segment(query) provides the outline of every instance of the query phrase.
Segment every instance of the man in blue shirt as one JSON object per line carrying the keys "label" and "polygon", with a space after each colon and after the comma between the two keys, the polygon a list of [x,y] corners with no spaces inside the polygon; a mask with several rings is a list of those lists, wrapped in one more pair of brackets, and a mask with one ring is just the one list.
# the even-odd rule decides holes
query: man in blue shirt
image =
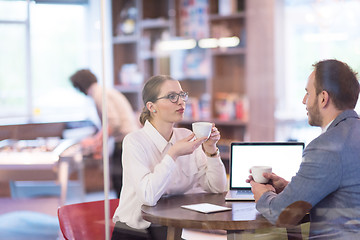
{"label": "man in blue shirt", "polygon": [[275,224],[283,221],[281,215],[284,210],[299,203],[310,211],[310,237],[329,239],[353,239],[357,236],[360,224],[360,121],[358,115],[354,110],[359,94],[359,84],[356,78],[356,74],[345,63],[335,60],[325,60],[314,64],[314,70],[309,77],[303,102],[307,109],[308,121],[311,126],[318,126],[322,128],[322,134],[307,145],[303,153],[303,160],[297,174],[288,182],[275,174],[263,174],[270,180],[269,184],[261,184],[254,182],[252,178],[249,179],[255,198],[257,210],[270,221]]}

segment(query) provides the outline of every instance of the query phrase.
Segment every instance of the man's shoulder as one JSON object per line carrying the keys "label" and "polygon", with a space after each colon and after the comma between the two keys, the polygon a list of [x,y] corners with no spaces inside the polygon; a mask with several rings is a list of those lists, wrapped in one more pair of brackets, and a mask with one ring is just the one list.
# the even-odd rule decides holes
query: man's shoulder
{"label": "man's shoulder", "polygon": [[304,152],[309,153],[307,152],[316,150],[330,152],[338,152],[344,150],[352,145],[356,142],[360,142],[360,123],[359,119],[351,118],[343,121],[331,128],[326,131],[309,143]]}

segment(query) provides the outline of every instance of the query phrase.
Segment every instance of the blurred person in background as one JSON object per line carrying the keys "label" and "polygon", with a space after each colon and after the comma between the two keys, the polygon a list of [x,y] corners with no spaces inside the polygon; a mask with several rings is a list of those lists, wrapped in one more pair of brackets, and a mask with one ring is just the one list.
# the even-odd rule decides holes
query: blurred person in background
{"label": "blurred person in background", "polygon": [[[109,145],[115,141],[113,150],[110,156],[110,170],[113,188],[116,192],[119,199],[122,184],[122,164],[121,160],[122,150],[122,141],[125,135],[135,130],[139,127],[135,118],[135,114],[127,98],[121,93],[115,89],[106,89],[108,127],[107,131],[110,138]],[[77,90],[90,97],[94,101],[99,118],[102,122],[103,104],[102,106],[103,89],[98,83],[96,76],[91,71],[86,69],[82,69],[73,74],[70,78],[72,84]],[[82,140],[81,144],[85,154],[90,154],[95,159],[102,159],[103,135],[103,131],[102,127],[95,135]]]}

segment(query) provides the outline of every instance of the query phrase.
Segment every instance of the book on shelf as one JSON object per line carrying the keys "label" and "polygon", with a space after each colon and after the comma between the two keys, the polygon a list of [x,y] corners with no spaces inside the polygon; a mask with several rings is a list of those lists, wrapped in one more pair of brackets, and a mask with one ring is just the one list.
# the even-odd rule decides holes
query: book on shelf
{"label": "book on shelf", "polygon": [[206,120],[210,120],[211,116],[210,109],[210,100],[207,95],[208,94],[204,94],[200,99],[195,97],[189,97],[188,101],[186,103],[186,108],[184,116],[184,119],[189,120]]}
{"label": "book on shelf", "polygon": [[190,97],[186,103],[186,107],[184,115],[184,119],[189,119],[198,120],[199,118],[199,103],[198,98]]}
{"label": "book on shelf", "polygon": [[230,93],[220,92],[216,94],[215,99],[215,109],[217,118],[220,120],[226,121],[231,120],[241,120],[246,121],[248,117],[248,102],[247,97],[232,93]]}
{"label": "book on shelf", "polygon": [[183,79],[194,79],[192,80],[201,79],[205,79],[209,77],[209,70],[211,67],[210,60],[205,49],[197,48],[192,49],[172,51],[170,54],[170,67],[171,75],[175,78],[180,80]]}

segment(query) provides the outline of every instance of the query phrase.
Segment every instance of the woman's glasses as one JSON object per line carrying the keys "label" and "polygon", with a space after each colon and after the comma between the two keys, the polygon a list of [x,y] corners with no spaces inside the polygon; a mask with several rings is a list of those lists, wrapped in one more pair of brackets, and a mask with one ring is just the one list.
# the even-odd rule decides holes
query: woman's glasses
{"label": "woman's glasses", "polygon": [[188,99],[188,93],[186,92],[181,92],[179,93],[173,92],[171,93],[166,96],[158,98],[155,100],[164,99],[168,99],[173,103],[177,103],[179,99],[180,96],[185,103]]}

